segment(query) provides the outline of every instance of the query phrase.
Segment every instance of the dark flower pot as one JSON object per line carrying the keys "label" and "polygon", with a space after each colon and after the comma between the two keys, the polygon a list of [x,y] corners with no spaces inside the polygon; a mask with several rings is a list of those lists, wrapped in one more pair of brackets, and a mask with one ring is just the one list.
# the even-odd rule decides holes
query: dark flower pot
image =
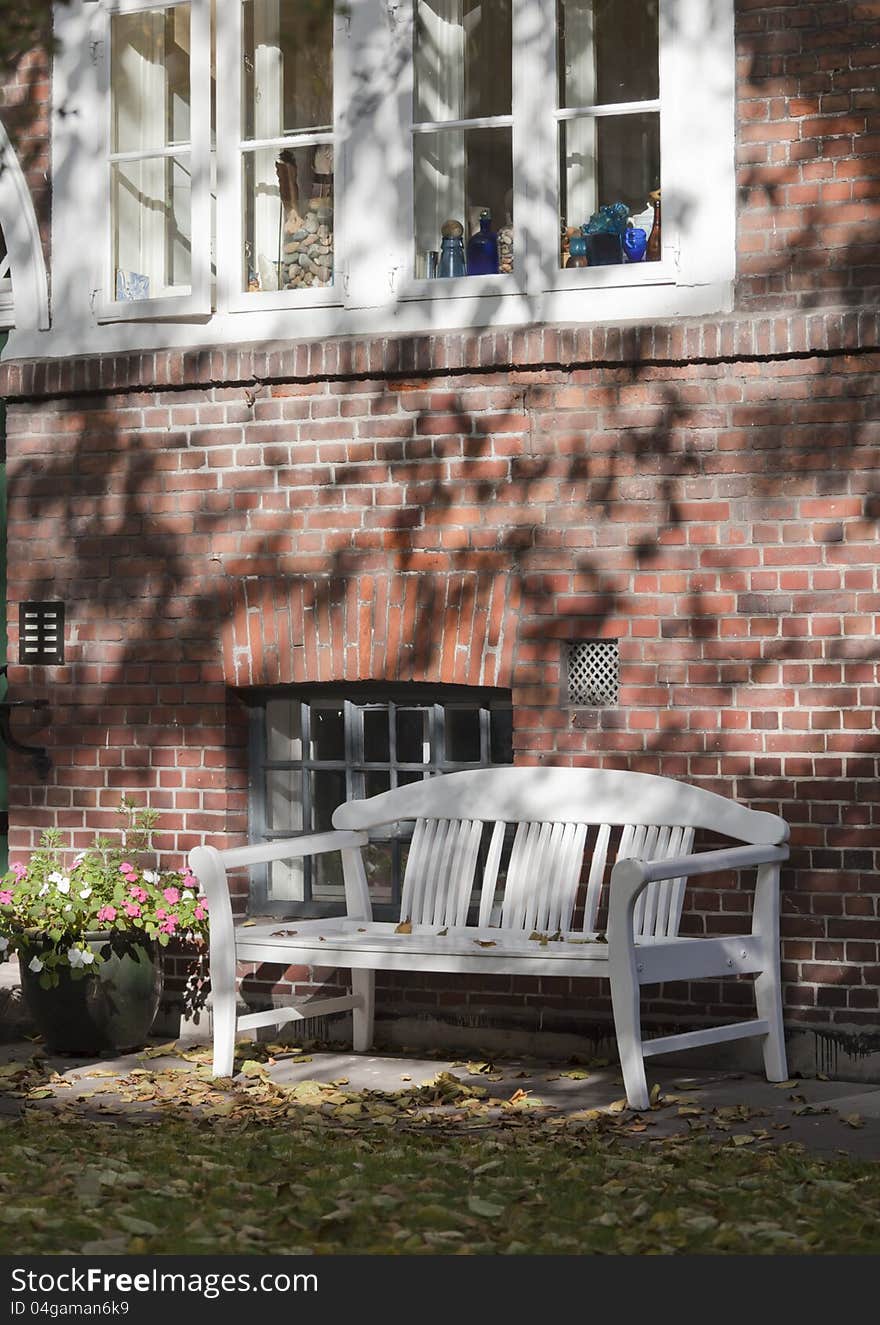
{"label": "dark flower pot", "polygon": [[43,1036],[49,1052],[86,1055],[106,1051],[123,1052],[144,1046],[158,1009],[163,986],[160,945],[142,936],[132,937],[117,933],[96,932],[83,935],[91,948],[105,959],[91,966],[83,977],[75,980],[66,966],[58,970],[59,985],[47,989],[40,986],[38,974],[27,967],[34,954],[40,957],[41,947],[36,939],[19,955],[23,998],[37,1030]]}

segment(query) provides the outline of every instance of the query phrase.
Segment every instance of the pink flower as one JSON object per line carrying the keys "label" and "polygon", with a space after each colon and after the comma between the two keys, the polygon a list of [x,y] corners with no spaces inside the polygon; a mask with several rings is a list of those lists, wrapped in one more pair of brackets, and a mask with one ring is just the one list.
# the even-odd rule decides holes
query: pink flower
{"label": "pink flower", "polygon": [[207,912],[202,904],[198,904],[194,911],[194,918],[197,920],[202,920],[207,916]]}
{"label": "pink flower", "polygon": [[164,920],[160,927],[162,931],[170,935],[174,935],[178,921],[178,917],[174,915],[168,915]]}
{"label": "pink flower", "polygon": [[115,920],[117,915],[116,908],[111,905],[103,905],[97,913],[97,919],[100,921],[107,921],[111,922]]}
{"label": "pink flower", "polygon": [[144,889],[137,885],[133,885],[130,889],[130,894],[138,903],[143,903],[147,900],[148,894]]}
{"label": "pink flower", "polygon": [[130,917],[135,918],[141,916],[141,907],[136,902],[126,901],[124,905],[125,912]]}
{"label": "pink flower", "polygon": [[14,873],[15,872],[19,879],[27,873],[27,866],[21,862],[13,862],[11,867]]}
{"label": "pink flower", "polygon": [[13,899],[12,891],[3,889],[5,890],[0,890],[0,905],[6,905],[11,903]]}
{"label": "pink flower", "polygon": [[128,862],[122,862],[119,867],[120,872],[125,874],[130,873],[135,873],[134,867]]}
{"label": "pink flower", "polygon": [[179,902],[180,898],[180,894],[178,889],[174,887],[168,887],[163,890],[163,895],[166,901],[172,904]]}
{"label": "pink flower", "polygon": [[157,908],[156,915],[157,920],[163,920],[168,914],[165,908]]}

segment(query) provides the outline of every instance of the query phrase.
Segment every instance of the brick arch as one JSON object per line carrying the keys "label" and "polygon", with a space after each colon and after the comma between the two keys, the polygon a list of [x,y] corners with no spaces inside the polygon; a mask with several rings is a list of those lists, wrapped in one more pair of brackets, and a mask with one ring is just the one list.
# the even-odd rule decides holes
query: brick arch
{"label": "brick arch", "polygon": [[507,573],[477,571],[436,575],[376,572],[341,578],[250,578],[236,582],[223,626],[223,666],[226,685],[247,686],[346,680],[418,681],[479,686],[510,685],[520,602],[518,578]]}

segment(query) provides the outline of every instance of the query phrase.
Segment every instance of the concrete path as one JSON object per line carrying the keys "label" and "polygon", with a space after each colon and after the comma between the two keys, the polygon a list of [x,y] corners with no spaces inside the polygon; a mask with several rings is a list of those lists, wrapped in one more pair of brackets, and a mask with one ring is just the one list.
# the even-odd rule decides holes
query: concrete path
{"label": "concrete path", "polygon": [[[843,1154],[871,1161],[880,1160],[880,1085],[816,1079],[795,1079],[777,1086],[754,1074],[648,1063],[649,1082],[659,1094],[654,1108],[640,1116],[627,1111],[618,1065],[515,1057],[492,1059],[467,1053],[459,1057],[391,1050],[361,1056],[326,1045],[282,1051],[261,1066],[269,1080],[288,1087],[307,1081],[338,1084],[347,1093],[358,1091],[398,1093],[435,1081],[439,1073],[449,1073],[466,1086],[482,1088],[491,1101],[527,1100],[546,1117],[577,1118],[592,1111],[620,1115],[644,1127],[644,1139],[693,1134],[732,1144],[797,1142],[818,1156]],[[142,1113],[145,1106],[132,1086],[145,1073],[191,1072],[204,1088],[209,1058],[207,1029],[192,1029],[172,1047],[153,1040],[147,1051],[115,1057],[75,1058],[46,1054],[38,1040],[28,1036],[10,963],[0,969],[0,1114],[19,1115],[23,1105],[20,1083],[5,1065],[28,1062],[39,1067],[41,1097],[27,1107],[49,1106],[57,1098],[96,1116]],[[195,1051],[202,1063],[180,1055]]]}

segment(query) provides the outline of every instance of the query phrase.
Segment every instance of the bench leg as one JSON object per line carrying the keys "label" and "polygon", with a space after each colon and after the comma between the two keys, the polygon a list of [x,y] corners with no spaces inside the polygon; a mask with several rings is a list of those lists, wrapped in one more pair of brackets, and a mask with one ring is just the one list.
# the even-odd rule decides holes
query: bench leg
{"label": "bench leg", "polygon": [[213,989],[212,999],[213,1052],[213,1076],[218,1077],[230,1077],[233,1071],[236,1022],[236,995],[234,983],[228,988]]}
{"label": "bench leg", "polygon": [[763,1054],[766,1076],[769,1081],[784,1081],[788,1076],[782,1014],[781,976],[779,966],[779,878],[780,868],[778,864],[765,864],[758,868],[754,912],[753,933],[761,939],[765,953],[765,967],[756,977],[754,985],[757,1015],[768,1022],[768,1032],[763,1041]]}
{"label": "bench leg", "polygon": [[769,1029],[762,1046],[765,1071],[768,1082],[779,1082],[787,1080],[788,1075],[783,1023],[780,979],[778,970],[774,966],[761,972],[755,979],[755,992],[757,1015],[768,1022]]}
{"label": "bench leg", "polygon": [[650,1101],[641,1046],[641,1032],[638,987],[634,991],[635,998],[627,997],[629,991],[616,991],[612,984],[612,1005],[618,1050],[628,1105],[634,1110],[646,1110],[650,1108]]}
{"label": "bench leg", "polygon": [[358,1052],[365,1052],[372,1047],[374,1031],[375,993],[375,974],[374,970],[352,969],[352,992],[362,1000],[361,1006],[353,1008],[353,1051]]}

